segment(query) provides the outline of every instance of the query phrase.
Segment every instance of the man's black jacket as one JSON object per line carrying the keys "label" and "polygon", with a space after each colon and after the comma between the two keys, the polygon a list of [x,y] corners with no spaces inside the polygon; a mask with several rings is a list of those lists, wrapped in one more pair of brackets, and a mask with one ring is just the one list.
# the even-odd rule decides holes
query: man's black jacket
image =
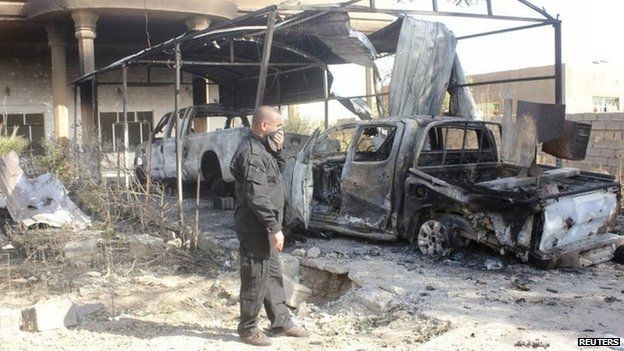
{"label": "man's black jacket", "polygon": [[282,230],[282,225],[284,209],[284,186],[280,169],[283,165],[283,161],[278,154],[272,153],[268,147],[266,141],[250,132],[240,143],[230,165],[230,170],[236,181],[237,204],[235,215],[235,229],[240,242],[241,249],[248,255],[263,257],[269,256],[269,235],[274,234]]}

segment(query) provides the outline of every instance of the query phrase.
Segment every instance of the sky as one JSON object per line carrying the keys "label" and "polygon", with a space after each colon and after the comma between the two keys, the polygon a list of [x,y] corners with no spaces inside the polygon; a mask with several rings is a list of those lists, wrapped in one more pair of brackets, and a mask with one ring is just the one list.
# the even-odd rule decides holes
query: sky
{"label": "sky", "polygon": [[[624,0],[528,0],[533,4],[544,9],[555,18],[557,14],[562,22],[562,50],[563,62],[569,64],[587,64],[607,62],[624,66],[624,37],[621,36],[624,19]],[[552,65],[554,61],[554,31],[552,25],[536,28],[458,41],[457,51],[465,71],[468,75],[537,66]],[[426,20],[443,22],[458,36],[466,35],[499,29],[526,25],[531,23],[495,20],[461,19],[453,17],[428,17],[421,17]],[[363,74],[363,68],[355,65],[341,65],[331,69],[334,79],[332,91],[338,95],[361,95],[365,93]],[[515,0],[492,0],[493,14],[533,17],[538,16]],[[377,6],[383,6],[386,2],[398,7],[431,10],[431,0],[376,0]],[[439,10],[481,13],[485,13],[486,0],[477,0],[475,5],[458,9],[448,0],[438,0]],[[318,104],[312,104],[309,108],[303,107],[300,112],[318,118]],[[330,115],[343,115],[347,111],[336,105],[331,107]],[[362,80],[362,84],[354,84],[357,80]]]}
{"label": "sky", "polygon": [[[529,0],[534,4],[545,9],[551,15],[559,18],[562,22],[562,54],[564,63],[575,64],[603,61],[624,64],[624,41],[621,36],[622,16],[624,12],[624,0]],[[550,64],[554,63],[554,30],[549,26],[540,28],[526,30],[485,37],[481,39],[467,39],[460,42],[458,50],[467,74],[473,74]],[[490,21],[473,21],[474,30],[496,26]],[[493,7],[496,12],[496,6],[509,5],[514,0],[493,0]],[[460,31],[464,32],[466,26],[462,26]],[[487,60],[482,57],[491,55]]]}

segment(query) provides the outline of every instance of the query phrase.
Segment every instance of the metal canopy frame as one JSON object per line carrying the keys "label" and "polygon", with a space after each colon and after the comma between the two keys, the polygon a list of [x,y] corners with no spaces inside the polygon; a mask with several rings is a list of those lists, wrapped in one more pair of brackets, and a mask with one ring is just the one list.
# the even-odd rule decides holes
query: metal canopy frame
{"label": "metal canopy frame", "polygon": [[[536,80],[555,79],[555,103],[562,104],[561,21],[526,0],[515,0],[531,10],[539,17],[518,17],[493,14],[491,0],[486,0],[487,13],[481,14],[438,11],[438,0],[432,0],[432,11],[385,9],[376,7],[374,0],[369,0],[368,6],[354,5],[363,0],[353,0],[332,6],[269,6],[257,11],[250,12],[232,20],[219,23],[205,30],[189,32],[126,57],[110,65],[78,78],[72,83],[79,88],[89,81],[92,90],[93,106],[91,113],[97,113],[96,91],[99,84],[112,84],[97,81],[98,75],[121,68],[123,73],[122,82],[124,129],[124,149],[127,163],[128,146],[127,97],[129,85],[151,85],[148,73],[148,83],[128,83],[127,73],[128,67],[141,65],[166,66],[175,69],[175,80],[174,115],[177,126],[178,121],[181,75],[182,67],[203,66],[213,66],[260,67],[255,103],[256,107],[262,105],[267,76],[313,67],[322,68],[326,127],[328,122],[328,101],[330,100],[327,64],[317,58],[299,50],[273,41],[273,33],[306,22],[330,12],[363,13],[377,13],[399,17],[407,15],[441,16],[528,22],[532,24],[463,36],[456,38],[462,40],[551,25],[554,29],[555,51],[555,71],[553,76],[530,77],[464,84],[456,86],[470,86]],[[236,62],[233,47],[233,41],[230,41],[229,62],[187,60],[183,60],[183,44],[191,40],[201,38],[207,41],[227,33],[239,33],[249,38],[257,38],[264,37],[261,62]],[[271,47],[281,47],[307,60],[306,65],[299,62],[277,64],[269,62]],[[180,128],[176,128],[176,167],[178,203],[182,209],[182,166]],[[173,64],[168,60],[151,60],[147,58],[173,46],[175,58]],[[258,19],[266,17],[266,25],[240,25],[251,19]],[[278,23],[277,14],[297,12]],[[290,68],[280,72],[281,67]],[[128,176],[126,171],[126,185],[128,185]]]}

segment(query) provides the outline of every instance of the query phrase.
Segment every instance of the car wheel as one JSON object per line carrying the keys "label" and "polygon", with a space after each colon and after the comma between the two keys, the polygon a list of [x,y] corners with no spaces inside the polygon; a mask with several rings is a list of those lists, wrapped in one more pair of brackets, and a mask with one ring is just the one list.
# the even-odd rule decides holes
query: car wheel
{"label": "car wheel", "polygon": [[453,250],[451,243],[449,234],[450,232],[447,226],[442,222],[438,220],[427,220],[420,226],[417,238],[418,247],[423,254],[435,257],[445,257],[450,255]]}

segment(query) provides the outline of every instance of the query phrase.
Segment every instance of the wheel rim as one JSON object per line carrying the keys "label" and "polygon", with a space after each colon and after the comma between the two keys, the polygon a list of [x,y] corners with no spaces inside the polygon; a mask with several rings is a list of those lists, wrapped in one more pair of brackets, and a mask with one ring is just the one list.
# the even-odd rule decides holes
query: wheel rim
{"label": "wheel rim", "polygon": [[447,256],[450,254],[451,250],[448,239],[448,231],[445,225],[436,220],[429,220],[421,225],[418,235],[418,246],[421,252],[424,254],[432,256]]}

